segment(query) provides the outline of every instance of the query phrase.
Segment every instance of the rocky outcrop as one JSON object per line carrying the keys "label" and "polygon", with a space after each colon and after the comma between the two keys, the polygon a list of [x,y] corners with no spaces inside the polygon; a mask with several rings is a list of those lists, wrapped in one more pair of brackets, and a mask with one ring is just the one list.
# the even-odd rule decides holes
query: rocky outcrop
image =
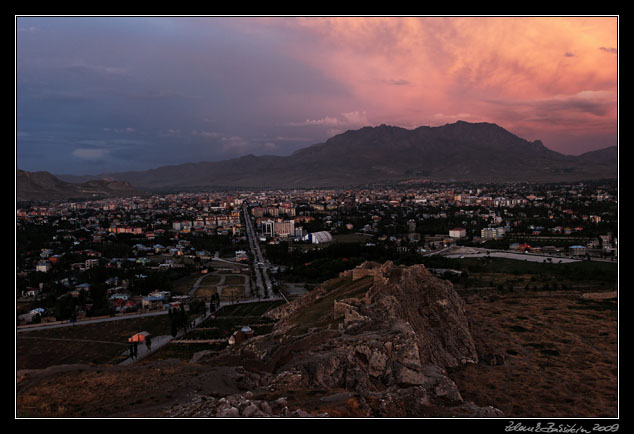
{"label": "rocky outcrop", "polygon": [[450,282],[436,278],[422,265],[416,265],[409,267],[395,267],[389,262],[377,268],[378,272],[375,278],[375,283],[366,295],[363,312],[370,312],[385,325],[390,325],[394,318],[404,321],[412,327],[419,350],[421,362],[434,364],[444,367],[454,367],[461,364],[477,362],[477,354],[464,313],[464,302],[457,293]]}
{"label": "rocky outcrop", "polygon": [[286,417],[291,418],[314,417],[327,417],[328,415],[324,413],[315,415],[301,409],[289,409],[286,398],[281,397],[270,403],[265,400],[253,399],[253,393],[247,391],[246,393],[219,398],[219,399],[202,395],[195,396],[189,403],[182,405],[177,405],[166,411],[165,417],[188,418],[194,418],[215,417],[222,418],[251,417]]}
{"label": "rocky outcrop", "polygon": [[[353,394],[368,416],[393,416],[422,417],[434,415],[488,417],[502,415],[497,409],[479,407],[464,401],[456,385],[447,375],[447,368],[478,362],[478,356],[464,312],[464,303],[450,282],[435,278],[422,264],[404,268],[388,262],[384,264],[366,263],[359,267],[360,272],[340,276],[340,283],[332,282],[269,314],[278,320],[271,335],[258,337],[226,351],[259,373],[258,388],[270,392],[297,390],[333,391],[342,390]],[[316,326],[294,335],[288,332],[316,317],[320,318]],[[368,275],[366,290],[361,291],[352,284]],[[343,288],[356,288],[354,296]]]}

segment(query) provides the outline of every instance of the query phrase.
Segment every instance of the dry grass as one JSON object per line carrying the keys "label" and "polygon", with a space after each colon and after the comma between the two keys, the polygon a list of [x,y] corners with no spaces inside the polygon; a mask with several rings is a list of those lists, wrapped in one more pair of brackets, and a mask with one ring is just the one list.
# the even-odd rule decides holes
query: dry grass
{"label": "dry grass", "polygon": [[317,327],[327,328],[336,321],[333,320],[333,304],[335,300],[339,300],[347,298],[358,297],[366,293],[373,283],[373,277],[367,276],[354,281],[350,278],[340,278],[327,281],[322,285],[326,290],[332,292],[319,299],[302,309],[296,319],[296,326],[289,330],[289,335],[296,336],[306,333],[309,329]]}
{"label": "dry grass", "polygon": [[210,286],[202,287],[203,286],[199,287],[195,294],[195,297],[206,298],[212,297],[212,296],[216,294],[217,290],[218,289],[214,286]]}
{"label": "dry grass", "polygon": [[223,288],[220,297],[220,301],[229,301],[237,299],[245,298],[245,288],[242,286],[232,286],[230,287],[228,286]]}
{"label": "dry grass", "polygon": [[455,370],[452,375],[465,399],[480,405],[492,405],[503,410],[506,417],[617,417],[617,320],[615,300],[605,301],[584,300],[571,296],[556,297],[534,297],[500,298],[493,301],[471,300],[466,307],[474,339],[481,354],[492,353],[502,355],[506,358],[505,365],[489,366],[482,363]]}
{"label": "dry grass", "polygon": [[95,324],[76,325],[69,327],[54,328],[46,330],[25,332],[18,333],[16,340],[16,361],[17,369],[40,369],[55,365],[83,363],[94,364],[113,364],[125,358],[120,355],[128,350],[127,338],[140,331],[147,331],[154,335],[166,335],[170,333],[170,321],[167,315],[155,317],[120,320]]}

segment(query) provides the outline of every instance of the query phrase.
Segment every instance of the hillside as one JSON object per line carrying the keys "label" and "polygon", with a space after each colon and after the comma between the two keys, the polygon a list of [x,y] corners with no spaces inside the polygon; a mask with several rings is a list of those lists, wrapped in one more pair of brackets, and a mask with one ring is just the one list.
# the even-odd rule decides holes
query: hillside
{"label": "hillside", "polygon": [[[384,417],[473,416],[497,416],[502,414],[493,407],[481,407],[463,400],[454,382],[448,377],[447,369],[477,362],[478,357],[464,312],[464,303],[450,283],[436,278],[421,265],[400,268],[389,262],[384,264],[366,263],[327,282],[308,294],[264,314],[276,322],[271,333],[254,336],[218,351],[206,350],[196,353],[189,362],[147,360],[128,366],[107,366],[65,365],[39,370],[18,370],[18,409],[32,416],[46,416],[54,407],[60,416],[79,411],[85,415],[115,416],[124,415],[200,417],[211,416],[380,416]],[[142,376],[144,381],[134,381],[134,376]],[[257,408],[246,409],[256,401]],[[42,388],[50,391],[42,397]],[[64,392],[70,387],[74,393]],[[156,388],[158,382],[163,394]]]}
{"label": "hillside", "polygon": [[610,147],[604,148],[599,150],[587,152],[579,156],[579,158],[588,161],[599,164],[610,165],[616,164],[618,160],[618,149],[615,145]]}
{"label": "hillside", "polygon": [[127,182],[112,179],[108,180],[91,180],[77,184],[66,182],[45,171],[33,172],[29,172],[21,170],[16,170],[16,201],[80,199],[127,196],[139,194],[139,192]]}
{"label": "hillside", "polygon": [[[615,147],[578,156],[564,155],[549,149],[539,140],[530,142],[515,135],[495,124],[458,122],[437,127],[422,126],[412,130],[386,125],[351,130],[333,137],[324,142],[301,149],[286,157],[249,155],[219,162],[205,162],[166,166],[146,171],[113,173],[101,175],[128,182],[138,188],[156,191],[167,191],[230,187],[305,187],[350,186],[381,182],[397,182],[411,180],[492,182],[564,182],[617,177],[617,155]],[[67,176],[67,180],[85,178]]]}
{"label": "hillside", "polygon": [[[595,299],[580,291],[489,293],[465,291],[461,297],[450,282],[434,277],[422,264],[408,267],[367,262],[324,283],[306,295],[263,314],[276,322],[272,330],[221,348],[199,343],[189,350],[176,343],[158,351],[155,356],[129,365],[100,365],[68,359],[66,363],[80,363],[17,371],[17,412],[19,417],[302,417],[307,416],[354,417],[541,417],[545,418],[614,417],[618,414],[618,302],[614,295]],[[236,309],[224,316],[220,314],[200,333],[212,333],[230,318],[234,327],[255,323],[256,317],[239,316]],[[29,345],[30,339],[17,345]]]}
{"label": "hillside", "polygon": [[436,278],[421,265],[398,267],[389,262],[381,264],[367,262],[287,305],[283,305],[265,314],[277,321],[272,333],[255,337],[218,353],[200,357],[197,362],[212,367],[242,365],[249,374],[249,392],[270,402],[280,395],[296,397],[295,404],[314,415],[382,417],[419,417],[442,416],[489,417],[502,415],[497,409],[489,406],[480,407],[463,399],[454,382],[448,377],[447,369],[477,362],[478,356],[464,312],[464,303],[449,283]]}

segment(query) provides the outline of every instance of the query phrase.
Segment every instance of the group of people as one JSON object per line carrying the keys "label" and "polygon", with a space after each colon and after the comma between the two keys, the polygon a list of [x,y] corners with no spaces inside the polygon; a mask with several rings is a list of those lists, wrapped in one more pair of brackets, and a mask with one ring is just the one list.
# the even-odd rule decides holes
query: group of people
{"label": "group of people", "polygon": [[[135,341],[130,343],[129,350],[130,358],[135,360],[138,356],[138,341]],[[149,336],[145,337],[145,342],[148,353],[149,352],[151,351],[151,340]]]}

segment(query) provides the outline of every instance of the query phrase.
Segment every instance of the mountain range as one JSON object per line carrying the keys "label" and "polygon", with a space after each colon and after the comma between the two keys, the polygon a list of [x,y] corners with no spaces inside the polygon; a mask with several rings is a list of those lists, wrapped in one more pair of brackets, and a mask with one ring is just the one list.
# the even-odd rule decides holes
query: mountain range
{"label": "mountain range", "polygon": [[618,148],[614,146],[576,156],[565,155],[547,148],[541,141],[527,141],[492,123],[471,123],[459,121],[455,123],[436,127],[422,126],[412,130],[386,125],[350,130],[317,144],[298,150],[289,156],[249,155],[223,161],[191,163],[165,166],[145,171],[120,172],[91,176],[58,175],[61,180],[68,182],[84,182],[97,179],[106,179],[126,182],[140,190],[158,192],[203,190],[212,188],[235,187],[249,188],[320,187],[352,186],[386,182],[445,181],[463,181],[501,183],[508,182],[570,182],[594,179],[616,178],[618,174]]}

